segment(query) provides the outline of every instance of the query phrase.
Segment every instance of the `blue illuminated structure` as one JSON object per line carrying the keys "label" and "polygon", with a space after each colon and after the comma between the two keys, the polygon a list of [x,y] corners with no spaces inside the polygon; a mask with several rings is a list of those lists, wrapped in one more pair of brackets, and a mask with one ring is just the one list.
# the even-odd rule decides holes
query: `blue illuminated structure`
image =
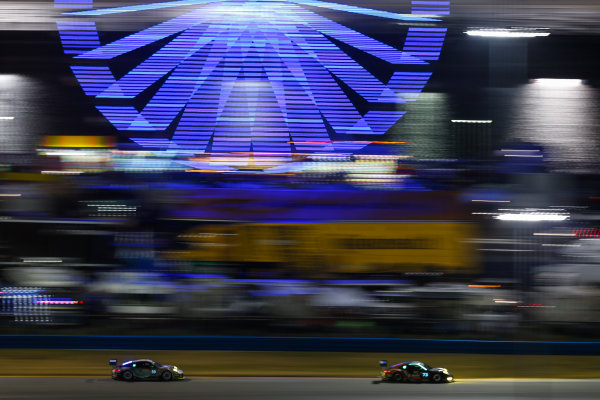
{"label": "blue illuminated structure", "polygon": [[[412,1],[410,13],[402,14],[316,0],[181,0],[139,3],[110,8],[95,8],[92,0],[55,0],[55,6],[62,10],[62,18],[57,23],[65,53],[73,56],[72,71],[86,94],[93,97],[97,108],[113,126],[143,148],[187,153],[220,152],[351,152],[366,146],[365,141],[331,140],[352,135],[382,135],[406,113],[397,109],[399,104],[415,100],[431,77],[430,62],[438,59],[447,29],[438,27],[439,17],[449,13],[449,1]],[[391,46],[322,16],[317,10],[331,10],[419,24],[408,29],[403,46]],[[99,28],[105,19],[117,14],[122,20],[126,15],[167,9],[181,12],[177,16],[108,43],[102,42]],[[391,65],[391,77],[381,80],[337,44],[342,43]],[[130,63],[131,52],[146,52],[126,73],[115,74],[115,67],[126,57]]]}

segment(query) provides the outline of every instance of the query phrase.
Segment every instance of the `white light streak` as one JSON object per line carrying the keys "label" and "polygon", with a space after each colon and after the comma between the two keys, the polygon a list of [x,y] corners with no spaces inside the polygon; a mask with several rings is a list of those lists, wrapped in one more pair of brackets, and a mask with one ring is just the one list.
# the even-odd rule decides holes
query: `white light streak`
{"label": "white light streak", "polygon": [[70,171],[64,170],[66,171],[52,170],[45,170],[41,171],[42,174],[55,175],[76,175],[83,174],[84,171],[74,170]]}
{"label": "white light streak", "polygon": [[569,218],[569,216],[564,214],[537,213],[536,213],[508,213],[504,214],[500,214],[495,217],[497,219],[507,221],[563,221]]}
{"label": "white light streak", "polygon": [[543,158],[543,155],[536,155],[518,154],[505,154],[504,157],[511,157],[530,158]]}
{"label": "white light streak", "polygon": [[584,82],[580,79],[561,79],[542,78],[532,80],[536,84],[542,85],[546,87],[560,88],[581,86],[580,85]]}
{"label": "white light streak", "polygon": [[531,252],[534,250],[522,249],[503,249],[485,248],[478,248],[477,250],[481,251],[496,252]]}
{"label": "white light streak", "polygon": [[90,151],[70,150],[52,150],[48,151],[44,151],[44,154],[48,156],[79,156],[84,157],[89,156],[100,155],[102,155],[97,152]]}
{"label": "white light streak", "polygon": [[45,258],[46,257],[41,257],[39,258],[24,258],[23,257],[22,262],[27,263],[62,263],[63,261],[62,259],[58,258],[49,257]]}
{"label": "white light streak", "polygon": [[0,116],[0,120],[13,120],[16,118],[13,116]]}
{"label": "white light streak", "polygon": [[534,236],[547,236],[566,237],[573,237],[576,235],[573,233],[550,233],[536,232],[538,233],[533,233]]}
{"label": "white light streak", "polygon": [[551,35],[549,32],[527,31],[523,31],[508,29],[485,29],[481,30],[471,30],[464,32],[470,36],[488,37],[499,38],[521,38],[544,37]]}
{"label": "white light streak", "polygon": [[491,120],[451,120],[452,123],[483,123],[488,124],[494,122]]}

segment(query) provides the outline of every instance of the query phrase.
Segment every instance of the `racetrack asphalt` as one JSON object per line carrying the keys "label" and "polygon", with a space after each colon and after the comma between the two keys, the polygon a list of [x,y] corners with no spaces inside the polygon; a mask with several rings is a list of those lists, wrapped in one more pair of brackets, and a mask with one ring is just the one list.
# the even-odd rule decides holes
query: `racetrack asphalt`
{"label": "racetrack asphalt", "polygon": [[573,380],[561,379],[550,380],[538,379],[500,379],[496,380],[480,379],[460,380],[451,384],[407,384],[385,383],[374,384],[375,379],[357,378],[214,378],[191,377],[183,381],[167,382],[130,382],[116,381],[109,378],[69,378],[1,377],[0,382],[0,399],[94,400],[99,399],[169,399],[184,400],[188,399],[275,400],[298,400],[302,399],[319,400],[356,400],[360,399],[397,400],[400,396],[415,399],[438,399],[451,400],[474,399],[506,400],[513,399],[597,399],[600,392],[600,379]]}

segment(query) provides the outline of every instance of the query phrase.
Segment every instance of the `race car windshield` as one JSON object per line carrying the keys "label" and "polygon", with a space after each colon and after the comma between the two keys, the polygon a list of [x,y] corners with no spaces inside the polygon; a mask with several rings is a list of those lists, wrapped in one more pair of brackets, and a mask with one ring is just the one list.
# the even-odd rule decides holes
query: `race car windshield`
{"label": "race car windshield", "polygon": [[420,362],[416,363],[411,364],[413,365],[417,365],[426,369],[431,369],[431,367],[424,363]]}

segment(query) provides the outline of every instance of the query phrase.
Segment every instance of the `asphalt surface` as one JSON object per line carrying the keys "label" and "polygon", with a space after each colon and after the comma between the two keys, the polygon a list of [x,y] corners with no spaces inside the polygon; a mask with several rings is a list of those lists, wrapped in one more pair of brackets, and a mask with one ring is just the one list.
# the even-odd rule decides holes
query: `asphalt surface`
{"label": "asphalt surface", "polygon": [[373,384],[374,379],[296,378],[194,378],[173,382],[129,382],[114,381],[109,378],[33,378],[5,377],[0,379],[0,399],[82,399],[86,400],[103,399],[204,399],[285,400],[308,399],[313,400],[392,399],[397,400],[400,396],[415,399],[443,399],[447,400],[478,399],[597,399],[600,391],[600,379],[587,380],[465,380],[450,384]]}

